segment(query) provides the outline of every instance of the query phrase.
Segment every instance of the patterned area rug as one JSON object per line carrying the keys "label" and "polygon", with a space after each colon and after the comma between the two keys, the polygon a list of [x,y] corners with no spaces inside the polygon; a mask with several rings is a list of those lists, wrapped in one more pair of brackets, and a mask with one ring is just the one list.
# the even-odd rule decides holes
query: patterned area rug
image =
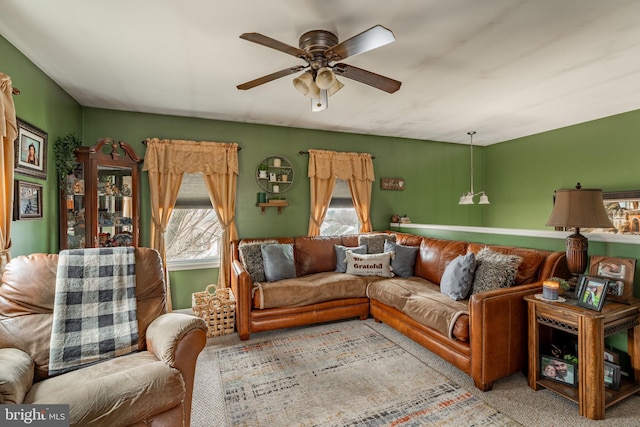
{"label": "patterned area rug", "polygon": [[234,426],[422,426],[515,426],[520,425],[475,397],[452,381],[430,368],[400,347],[369,327],[363,322],[342,322],[287,331],[277,338],[266,338],[217,349],[217,356],[223,385],[228,424]]}

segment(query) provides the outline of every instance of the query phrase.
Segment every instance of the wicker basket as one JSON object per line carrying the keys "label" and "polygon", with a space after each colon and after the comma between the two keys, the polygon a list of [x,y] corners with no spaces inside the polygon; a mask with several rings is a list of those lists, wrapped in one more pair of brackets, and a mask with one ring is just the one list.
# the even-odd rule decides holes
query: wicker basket
{"label": "wicker basket", "polygon": [[235,316],[236,302],[233,293],[230,288],[220,289],[216,289],[216,285],[208,285],[205,291],[192,293],[192,309],[195,315],[205,320],[208,328],[207,337],[219,336],[233,333],[235,325]]}

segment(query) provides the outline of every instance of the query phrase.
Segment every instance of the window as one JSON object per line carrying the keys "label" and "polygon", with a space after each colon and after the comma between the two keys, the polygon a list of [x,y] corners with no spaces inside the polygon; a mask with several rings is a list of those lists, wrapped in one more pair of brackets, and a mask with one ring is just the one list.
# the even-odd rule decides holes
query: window
{"label": "window", "polygon": [[184,174],[175,208],[171,216],[165,235],[167,266],[169,270],[175,270],[219,267],[219,245],[223,230],[218,221],[217,216],[211,204],[202,174]]}
{"label": "window", "polygon": [[337,235],[358,234],[360,226],[351,195],[348,182],[349,181],[337,179],[332,195],[332,198],[325,218],[321,227],[320,235],[326,236]]}

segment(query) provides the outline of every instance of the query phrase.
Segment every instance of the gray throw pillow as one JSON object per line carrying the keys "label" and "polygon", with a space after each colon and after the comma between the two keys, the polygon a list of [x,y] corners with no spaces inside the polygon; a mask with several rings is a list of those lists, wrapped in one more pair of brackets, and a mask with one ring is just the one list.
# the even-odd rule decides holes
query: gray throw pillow
{"label": "gray throw pillow", "polygon": [[336,254],[336,268],[335,272],[346,273],[347,266],[346,263],[346,256],[345,252],[350,249],[353,253],[360,254],[367,254],[367,246],[363,245],[356,247],[348,247],[340,245],[334,245]]}
{"label": "gray throw pillow", "polygon": [[376,233],[370,234],[363,234],[358,236],[358,244],[360,245],[367,244],[367,254],[384,253],[384,244],[386,240],[395,243],[396,241],[396,234]]}
{"label": "gray throw pillow", "polygon": [[466,299],[472,287],[474,275],[476,268],[476,258],[474,252],[469,252],[465,255],[460,255],[449,263],[445,269],[440,282],[440,289],[441,293],[446,295],[456,301]]}
{"label": "gray throw pillow", "polygon": [[384,244],[384,252],[395,252],[395,256],[392,260],[391,264],[394,275],[401,277],[410,277],[414,276],[414,272],[416,260],[419,249],[419,247],[410,246],[406,246],[394,243],[388,240],[386,240]]}
{"label": "gray throw pillow", "polygon": [[265,276],[268,282],[297,277],[296,276],[293,251],[293,244],[266,244],[261,246]]}
{"label": "gray throw pillow", "polygon": [[240,244],[238,248],[240,260],[251,277],[253,282],[262,282],[266,281],[261,248],[263,244],[276,243],[275,239],[269,241],[265,241],[253,243],[248,243]]}
{"label": "gray throw pillow", "polygon": [[511,286],[515,283],[517,270],[522,260],[522,256],[502,254],[492,251],[488,248],[484,248],[476,255],[476,269],[472,286],[472,294],[502,288],[506,288]]}

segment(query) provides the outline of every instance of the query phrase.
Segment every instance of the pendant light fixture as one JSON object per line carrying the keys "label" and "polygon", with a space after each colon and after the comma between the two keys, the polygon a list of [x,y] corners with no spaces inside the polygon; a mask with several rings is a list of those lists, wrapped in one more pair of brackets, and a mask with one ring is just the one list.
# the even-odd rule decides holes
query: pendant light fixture
{"label": "pendant light fixture", "polygon": [[462,195],[459,200],[459,205],[467,205],[474,204],[473,197],[481,194],[478,204],[490,204],[489,200],[484,191],[481,191],[477,193],[474,193],[473,178],[474,180],[473,157],[473,137],[476,133],[475,131],[471,131],[466,133],[470,136],[470,178],[471,184],[469,192]]}

